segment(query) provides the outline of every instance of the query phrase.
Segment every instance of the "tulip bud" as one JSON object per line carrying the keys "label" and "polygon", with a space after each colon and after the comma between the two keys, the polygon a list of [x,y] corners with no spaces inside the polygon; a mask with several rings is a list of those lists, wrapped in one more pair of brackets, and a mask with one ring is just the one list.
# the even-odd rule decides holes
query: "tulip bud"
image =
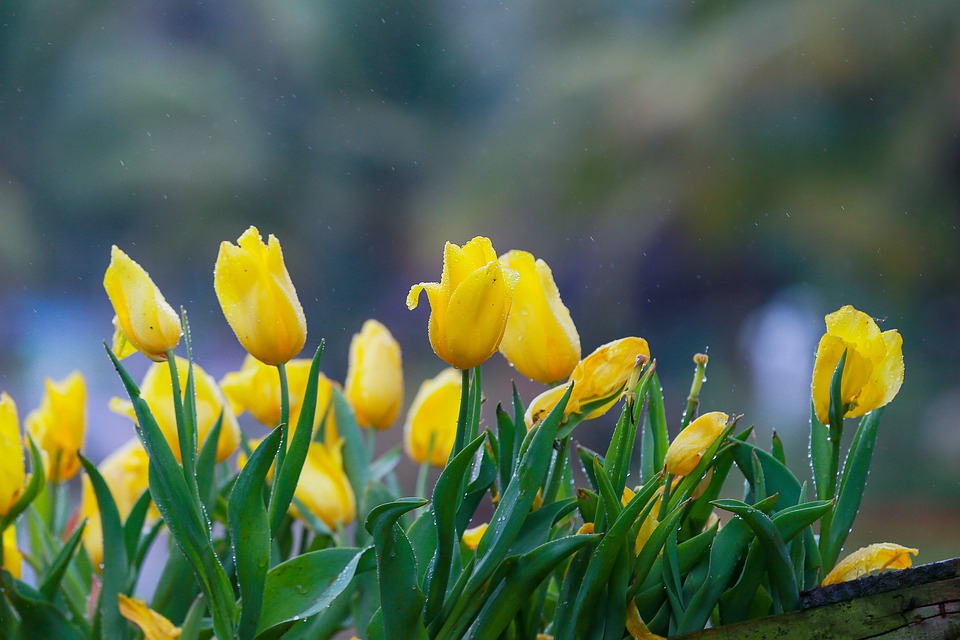
{"label": "tulip bud", "polygon": [[421,283],[411,287],[406,302],[409,309],[416,309],[421,292],[426,291],[431,310],[429,325],[429,339],[436,354],[443,360],[457,369],[465,370],[482,364],[498,349],[505,330],[519,276],[515,270],[501,266],[489,238],[477,236],[463,247],[447,242],[444,251],[444,264],[440,282]]}
{"label": "tulip bud", "polygon": [[83,376],[78,372],[73,372],[69,377],[57,383],[47,377],[45,381],[45,393],[38,408],[28,414],[25,421],[25,427],[38,445],[47,455],[47,478],[61,482],[69,480],[75,476],[80,466],[78,451],[82,448],[86,424],[86,390]]}
{"label": "tulip bud", "polygon": [[6,515],[12,508],[24,490],[26,479],[24,455],[16,405],[7,393],[3,392],[0,396],[0,516]]}
{"label": "tulip bud", "polygon": [[225,241],[220,246],[214,273],[215,290],[225,317],[244,348],[257,359],[268,365],[280,365],[295,357],[303,348],[306,338],[306,322],[304,313],[284,262],[279,241],[271,233],[265,245],[256,227],[252,226],[239,237],[237,246]]}
{"label": "tulip bud", "polygon": [[182,332],[179,317],[142,267],[114,245],[111,254],[111,261],[105,273],[103,285],[116,313],[115,324],[116,331],[122,334],[123,339],[150,359],[156,361],[166,361],[168,352],[177,346]]}
{"label": "tulip bud", "polygon": [[422,383],[410,407],[404,428],[405,448],[410,458],[419,463],[429,461],[433,466],[444,467],[455,442],[461,395],[461,374],[454,369],[446,369],[435,377]]}
{"label": "tulip bud", "polygon": [[[312,442],[295,491],[295,497],[314,515],[332,529],[345,526],[354,520],[356,513],[355,497],[349,481],[344,471],[341,452],[342,442],[337,442],[329,445],[322,442]],[[297,516],[297,511],[295,507],[290,510]]]}
{"label": "tulip bud", "polygon": [[828,424],[832,378],[842,355],[847,352],[841,383],[841,397],[844,408],[843,417],[858,417],[887,404],[896,396],[903,382],[904,370],[901,335],[895,330],[882,332],[870,316],[848,305],[826,316],[827,333],[822,337],[817,350],[813,371],[812,390],[814,409],[821,423]]}
{"label": "tulip bud", "polygon": [[665,456],[665,466],[668,473],[678,476],[687,476],[696,468],[707,449],[715,442],[726,426],[728,419],[728,415],[721,412],[709,412],[692,421],[675,439],[670,445]]}
{"label": "tulip bud", "polygon": [[349,365],[345,385],[345,396],[353,408],[359,426],[372,426],[378,429],[387,429],[393,424],[399,414],[403,399],[403,378],[400,346],[386,327],[375,320],[366,320],[360,333],[354,335],[351,341],[349,355]]}
{"label": "tulip bud", "polygon": [[2,555],[3,559],[2,568],[9,572],[14,578],[19,580],[22,576],[22,563],[23,557],[18,548],[16,536],[16,527],[11,525],[2,533]]}
{"label": "tulip bud", "polygon": [[534,380],[547,384],[555,383],[567,378],[580,360],[581,351],[579,336],[568,309],[562,302],[550,268],[544,261],[527,252],[514,250],[500,257],[501,264],[519,273],[519,280],[515,290],[513,303],[499,350],[520,373]]}

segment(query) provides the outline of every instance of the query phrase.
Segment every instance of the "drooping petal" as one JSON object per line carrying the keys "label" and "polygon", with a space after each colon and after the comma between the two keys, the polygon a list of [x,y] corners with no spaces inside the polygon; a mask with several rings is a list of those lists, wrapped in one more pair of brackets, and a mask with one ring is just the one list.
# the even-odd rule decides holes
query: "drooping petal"
{"label": "drooping petal", "polygon": [[149,608],[144,601],[129,597],[122,593],[118,595],[120,612],[122,616],[137,626],[143,634],[145,640],[175,640],[181,636],[181,629],[177,627],[161,614]]}
{"label": "drooping petal", "polygon": [[889,543],[875,543],[857,550],[840,561],[822,582],[822,586],[853,580],[865,575],[890,570],[907,568],[912,565],[911,555],[918,555],[918,549],[905,547],[897,544]]}

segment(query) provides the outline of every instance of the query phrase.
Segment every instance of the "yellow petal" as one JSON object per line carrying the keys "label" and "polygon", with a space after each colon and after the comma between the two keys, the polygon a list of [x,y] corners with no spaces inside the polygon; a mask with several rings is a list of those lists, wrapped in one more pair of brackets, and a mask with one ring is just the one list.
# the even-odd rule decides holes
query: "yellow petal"
{"label": "yellow petal", "polygon": [[890,569],[901,569],[910,567],[912,563],[910,555],[918,555],[918,549],[906,547],[891,543],[877,543],[857,550],[840,561],[822,582],[823,586],[856,579],[862,576]]}
{"label": "yellow petal", "polygon": [[0,517],[7,514],[22,494],[26,480],[24,455],[16,405],[7,393],[3,392],[0,396]]}
{"label": "yellow petal", "polygon": [[631,599],[627,604],[626,627],[633,640],[666,640],[665,638],[651,632],[643,621],[640,615],[635,602]]}
{"label": "yellow petal", "polygon": [[47,473],[48,479],[64,482],[75,476],[80,466],[78,452],[82,449],[86,426],[86,389],[83,376],[78,372],[73,372],[70,376],[60,382],[45,378],[45,392],[39,408],[29,413],[25,421],[25,428],[48,458]]}
{"label": "yellow petal", "polygon": [[16,537],[16,530],[15,526],[11,525],[3,532],[2,539],[3,561],[3,568],[11,574],[14,578],[19,579],[22,577],[22,565],[23,557],[18,548]]}
{"label": "yellow petal", "polygon": [[144,601],[129,597],[122,593],[118,595],[120,612],[122,616],[137,626],[144,635],[144,640],[174,640],[180,637],[181,629],[173,625],[167,618],[148,607]]}
{"label": "yellow petal", "polygon": [[346,398],[353,408],[359,425],[365,427],[372,426],[379,429],[389,428],[399,415],[403,399],[403,383],[402,360],[400,346],[386,327],[375,320],[367,320],[359,333],[354,335],[350,343],[349,363],[344,392]]}
{"label": "yellow petal", "polygon": [[[343,468],[340,451],[341,443],[312,442],[310,446],[294,496],[316,516],[332,529],[345,526],[352,522],[356,515],[355,495]],[[292,512],[297,515],[296,508]]]}
{"label": "yellow petal", "polygon": [[[524,417],[527,429],[540,422],[550,413],[560,400],[567,389],[565,385],[552,388],[543,392],[531,401],[526,410]],[[570,413],[569,409],[570,405],[568,400],[567,413]]]}
{"label": "yellow petal", "polygon": [[[638,337],[626,337],[605,344],[595,350],[575,367],[570,379],[576,383],[566,410],[567,413],[582,413],[584,405],[591,405],[589,415],[584,419],[594,419],[606,413],[618,400],[637,363],[637,357],[650,358],[650,351],[647,341]],[[602,405],[596,407],[596,403],[605,400]]]}
{"label": "yellow petal", "polygon": [[406,451],[410,458],[419,463],[427,461],[440,468],[445,465],[455,440],[461,395],[461,373],[453,369],[445,369],[440,374],[422,383],[409,409],[404,427],[404,439]]}
{"label": "yellow petal", "polygon": [[306,323],[304,314],[292,282],[285,266],[279,241],[272,234],[268,238],[268,243],[264,244],[257,229],[251,226],[240,236],[237,246],[223,241],[218,254],[214,274],[215,291],[227,321],[246,350],[260,361],[272,365],[284,363],[296,356],[304,347],[306,336]]}
{"label": "yellow petal", "polygon": [[534,380],[548,384],[556,383],[567,378],[579,362],[581,353],[579,336],[568,309],[562,302],[550,268],[543,260],[536,259],[528,252],[514,250],[500,257],[501,264],[517,272],[519,278],[503,338],[499,347],[501,352],[520,373]]}
{"label": "yellow petal", "polygon": [[166,360],[166,352],[175,348],[181,336],[180,318],[165,299],[144,269],[114,245],[111,254],[111,261],[105,273],[103,284],[116,313],[117,323],[125,338],[139,351],[154,361]]}
{"label": "yellow petal", "polygon": [[483,523],[475,527],[467,529],[463,532],[462,539],[463,543],[469,548],[475,550],[488,527],[488,523]]}
{"label": "yellow petal", "polygon": [[700,416],[688,425],[676,438],[669,447],[665,457],[665,467],[669,473],[679,476],[686,476],[693,471],[708,448],[713,444],[724,429],[729,417],[726,413],[719,412],[711,412]]}
{"label": "yellow petal", "polygon": [[130,342],[124,333],[119,323],[118,315],[113,317],[114,332],[111,349],[116,357],[121,360],[131,355],[137,351],[136,347]]}
{"label": "yellow petal", "polygon": [[446,342],[445,346],[450,358],[449,363],[457,369],[467,369],[480,365],[497,351],[504,332],[513,297],[513,293],[518,277],[515,271],[503,268],[497,260],[470,274],[454,291],[447,310],[445,334]]}

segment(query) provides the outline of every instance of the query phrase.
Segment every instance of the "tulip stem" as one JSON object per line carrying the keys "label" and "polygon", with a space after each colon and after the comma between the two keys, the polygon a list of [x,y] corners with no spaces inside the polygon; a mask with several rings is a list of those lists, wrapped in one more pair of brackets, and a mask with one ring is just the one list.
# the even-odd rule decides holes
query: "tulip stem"
{"label": "tulip stem", "polygon": [[289,426],[290,402],[288,381],[285,363],[277,364],[280,384],[281,404],[280,426],[281,432],[280,443],[276,459],[276,473],[279,473],[285,460],[285,456],[290,433]]}
{"label": "tulip stem", "polygon": [[196,482],[195,459],[195,451],[191,445],[193,439],[192,434],[188,431],[189,427],[193,422],[188,423],[185,411],[174,350],[171,348],[166,351],[166,355],[171,378],[172,391],[177,427],[178,441],[181,463],[184,473],[185,479],[199,501],[199,490]]}
{"label": "tulip stem", "polygon": [[708,358],[706,354],[696,354],[693,359],[696,366],[694,376],[682,420],[681,426],[681,430],[690,424],[696,413],[699,403],[699,397],[703,383],[706,379],[705,374],[705,370],[708,362]]}

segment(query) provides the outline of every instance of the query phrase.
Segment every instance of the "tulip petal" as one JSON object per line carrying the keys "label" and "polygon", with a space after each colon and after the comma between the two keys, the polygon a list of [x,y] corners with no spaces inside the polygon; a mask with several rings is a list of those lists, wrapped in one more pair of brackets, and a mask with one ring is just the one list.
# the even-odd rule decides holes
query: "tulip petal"
{"label": "tulip petal", "polygon": [[3,392],[0,396],[0,516],[6,515],[17,501],[24,489],[26,480],[24,454],[20,432],[19,423],[16,405],[7,393]]}
{"label": "tulip petal", "polygon": [[901,569],[910,567],[912,563],[910,555],[918,555],[918,549],[906,547],[891,543],[876,543],[860,549],[852,553],[838,563],[822,582],[822,586],[853,580],[865,575],[891,569]]}
{"label": "tulip petal", "polygon": [[149,608],[144,601],[129,597],[121,593],[119,597],[119,607],[121,615],[139,628],[144,636],[144,640],[174,640],[180,637],[182,631],[174,625],[163,615]]}
{"label": "tulip petal", "polygon": [[704,453],[716,440],[723,431],[729,418],[727,414],[720,412],[711,412],[702,415],[689,424],[676,438],[668,448],[665,458],[665,468],[669,473],[679,476],[685,476],[691,473],[697,466]]}
{"label": "tulip petal", "polygon": [[461,373],[449,367],[433,378],[423,382],[410,406],[404,427],[404,443],[405,449],[410,458],[419,463],[427,461],[438,467],[444,467],[455,442],[461,395]]}
{"label": "tulip petal", "polygon": [[512,292],[518,277],[515,271],[503,268],[496,260],[469,275],[456,289],[450,299],[446,317],[446,349],[450,358],[449,363],[459,369],[468,369],[483,363],[497,350],[501,341],[512,302]]}

